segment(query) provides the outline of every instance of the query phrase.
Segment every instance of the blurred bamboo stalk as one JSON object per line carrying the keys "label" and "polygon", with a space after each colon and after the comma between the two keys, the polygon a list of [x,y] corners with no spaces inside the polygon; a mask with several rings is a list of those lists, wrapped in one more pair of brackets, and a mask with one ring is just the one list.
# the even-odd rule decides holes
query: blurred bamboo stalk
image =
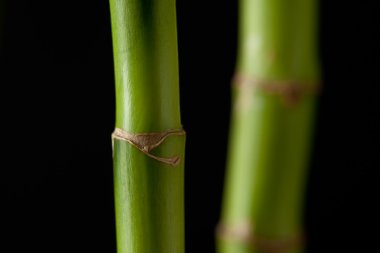
{"label": "blurred bamboo stalk", "polygon": [[298,253],[303,251],[303,233],[302,224],[303,203],[316,97],[319,88],[320,74],[317,56],[317,0],[240,0],[240,9],[238,59],[233,88],[234,102],[231,127],[229,153],[221,220],[217,230],[219,253]]}
{"label": "blurred bamboo stalk", "polygon": [[180,120],[178,63],[175,0],[110,0],[115,70],[116,92],[116,129],[113,135],[114,147],[114,180],[117,244],[117,253],[184,253],[184,149],[185,139]]}

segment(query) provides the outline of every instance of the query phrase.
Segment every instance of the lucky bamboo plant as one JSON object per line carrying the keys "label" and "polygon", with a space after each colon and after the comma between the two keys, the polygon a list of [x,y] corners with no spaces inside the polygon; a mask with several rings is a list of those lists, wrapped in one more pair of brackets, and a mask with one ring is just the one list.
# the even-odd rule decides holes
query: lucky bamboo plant
{"label": "lucky bamboo plant", "polygon": [[220,253],[297,253],[302,252],[304,243],[304,232],[302,226],[302,213],[305,184],[313,124],[313,117],[320,78],[317,56],[317,23],[316,0],[240,0],[240,7],[238,60],[233,85],[233,106],[228,163],[221,221],[217,229],[218,247]]}
{"label": "lucky bamboo plant", "polygon": [[184,253],[184,153],[185,135],[181,125],[179,102],[179,87],[175,0],[110,0],[116,88],[116,128],[113,134],[114,176],[114,183],[116,218],[117,248],[118,253]]}

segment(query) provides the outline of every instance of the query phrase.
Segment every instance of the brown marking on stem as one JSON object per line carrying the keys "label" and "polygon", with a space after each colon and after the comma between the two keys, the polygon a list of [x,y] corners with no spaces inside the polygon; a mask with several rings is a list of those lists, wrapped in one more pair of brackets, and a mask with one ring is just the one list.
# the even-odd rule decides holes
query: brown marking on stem
{"label": "brown marking on stem", "polygon": [[164,142],[167,137],[172,136],[181,136],[186,134],[184,130],[180,129],[168,130],[163,132],[141,133],[131,133],[123,130],[119,128],[115,128],[114,132],[112,134],[112,147],[114,139],[125,141],[129,143],[148,156],[156,160],[174,167],[180,163],[180,158],[181,157],[177,156],[166,158],[156,156],[150,153],[150,151],[156,148]]}
{"label": "brown marking on stem", "polygon": [[271,238],[266,237],[259,235],[255,233],[252,224],[249,222],[242,222],[231,225],[221,224],[217,226],[216,234],[219,239],[227,241],[231,241],[241,243],[246,245],[253,250],[255,249],[263,253],[285,253],[297,248],[301,248],[304,243],[304,235],[296,235],[291,237]]}
{"label": "brown marking on stem", "polygon": [[320,90],[320,86],[319,82],[296,81],[294,80],[265,80],[253,79],[245,75],[241,74],[235,74],[233,81],[234,85],[241,89],[248,91],[251,89],[253,89],[264,92],[268,94],[279,96],[281,97],[283,103],[287,106],[294,106],[299,103],[303,96],[310,94],[317,94]]}

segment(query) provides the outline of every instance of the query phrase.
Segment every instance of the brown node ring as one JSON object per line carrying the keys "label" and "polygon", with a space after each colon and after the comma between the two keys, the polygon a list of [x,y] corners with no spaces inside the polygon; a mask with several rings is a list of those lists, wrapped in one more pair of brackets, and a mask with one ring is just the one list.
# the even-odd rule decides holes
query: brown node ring
{"label": "brown node ring", "polygon": [[304,243],[304,236],[300,235],[292,236],[294,237],[270,238],[266,237],[255,234],[253,227],[250,222],[244,222],[232,225],[220,224],[217,226],[216,233],[217,237],[222,240],[235,242],[244,244],[248,246],[249,248],[258,250],[259,252],[266,253],[283,253],[288,252],[294,249],[302,247]]}
{"label": "brown node ring", "polygon": [[250,78],[249,76],[240,73],[234,75],[233,81],[234,85],[240,88],[253,88],[267,93],[268,94],[280,96],[285,105],[289,106],[293,106],[297,104],[301,99],[304,95],[311,94],[318,94],[321,88],[319,82],[313,82],[290,80],[263,80]]}
{"label": "brown node ring", "polygon": [[112,134],[112,147],[113,145],[114,138],[115,139],[127,142],[151,158],[174,167],[180,164],[180,157],[178,156],[170,157],[166,158],[157,156],[150,153],[150,151],[156,148],[166,140],[170,136],[181,136],[186,134],[184,130],[180,129],[167,130],[163,132],[141,133],[131,133],[123,130],[119,128],[115,128],[114,132]]}

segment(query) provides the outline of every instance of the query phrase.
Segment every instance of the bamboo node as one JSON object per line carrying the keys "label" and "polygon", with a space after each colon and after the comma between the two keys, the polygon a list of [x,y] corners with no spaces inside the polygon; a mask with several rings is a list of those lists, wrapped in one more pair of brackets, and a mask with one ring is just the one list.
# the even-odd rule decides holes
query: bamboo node
{"label": "bamboo node", "polygon": [[162,132],[142,133],[131,133],[126,131],[119,128],[115,128],[114,132],[112,134],[112,147],[113,149],[115,139],[127,142],[151,158],[160,162],[170,165],[174,167],[178,165],[181,160],[179,156],[169,157],[168,158],[160,157],[150,153],[150,151],[156,148],[164,142],[168,137],[173,136],[182,136],[186,134],[183,129],[173,129]]}
{"label": "bamboo node", "polygon": [[304,243],[304,236],[298,235],[291,237],[271,238],[262,236],[255,233],[252,225],[248,222],[243,222],[229,225],[223,224],[219,224],[216,230],[216,234],[219,239],[227,241],[231,241],[241,243],[246,245],[253,250],[257,250],[263,253],[282,253],[289,252],[294,249],[302,247]]}
{"label": "bamboo node", "polygon": [[300,101],[303,96],[310,94],[319,94],[321,87],[319,82],[304,81],[288,80],[263,80],[251,78],[249,76],[239,73],[234,76],[233,80],[233,84],[238,87],[243,89],[247,89],[252,88],[264,92],[268,94],[280,96],[284,104],[288,106],[294,106]]}

